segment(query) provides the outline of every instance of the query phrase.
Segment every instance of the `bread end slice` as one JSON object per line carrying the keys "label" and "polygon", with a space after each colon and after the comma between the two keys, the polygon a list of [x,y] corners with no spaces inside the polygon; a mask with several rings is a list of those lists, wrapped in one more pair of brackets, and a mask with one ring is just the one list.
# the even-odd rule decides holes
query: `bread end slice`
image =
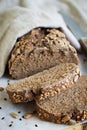
{"label": "bread end slice", "polygon": [[[42,94],[40,95],[39,96],[36,100],[37,109],[37,113],[39,117],[40,118],[44,120],[45,120],[57,123],[66,123],[72,119],[76,120],[78,123],[78,121],[82,121],[86,119],[87,119],[87,75],[83,75],[85,76],[81,76],[76,83],[64,90],[63,90],[61,86],[60,92],[56,92],[53,96],[49,96],[44,98],[41,98]],[[44,95],[45,95],[49,92],[45,92]]]}

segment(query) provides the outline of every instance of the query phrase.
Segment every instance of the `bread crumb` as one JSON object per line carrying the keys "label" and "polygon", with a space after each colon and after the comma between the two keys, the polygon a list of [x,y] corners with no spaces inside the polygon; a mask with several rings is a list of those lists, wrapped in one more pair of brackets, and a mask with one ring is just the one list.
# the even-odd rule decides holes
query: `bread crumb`
{"label": "bread crumb", "polygon": [[4,88],[2,87],[0,87],[0,92],[4,91]]}

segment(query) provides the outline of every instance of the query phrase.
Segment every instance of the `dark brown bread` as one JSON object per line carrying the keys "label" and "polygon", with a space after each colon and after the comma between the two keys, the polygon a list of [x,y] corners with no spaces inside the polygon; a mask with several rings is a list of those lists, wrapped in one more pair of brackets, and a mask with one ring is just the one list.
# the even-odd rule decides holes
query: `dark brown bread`
{"label": "dark brown bread", "polygon": [[[38,115],[41,119],[57,123],[65,123],[69,121],[71,119],[75,119],[77,121],[82,121],[86,119],[87,119],[87,75],[83,75],[85,76],[81,76],[75,84],[70,87],[66,88],[68,89],[63,90],[62,87],[58,89],[60,90],[58,91],[57,92],[55,88],[50,91],[50,90],[42,92],[37,98],[36,100],[37,110]],[[56,93],[52,96],[46,96],[48,95],[50,94],[48,93]]]}
{"label": "dark brown bread", "polygon": [[78,60],[79,62],[77,55],[76,50],[72,47],[67,39],[64,34],[58,29],[54,29],[36,28],[38,29],[33,29],[32,31],[25,35],[20,38],[19,39],[15,45],[15,46],[11,54],[11,56],[9,60],[9,74],[14,78],[18,78],[16,79],[23,78],[24,78],[36,73],[39,72],[44,71],[42,70],[47,69],[56,65],[58,65],[61,63],[73,63],[78,64]]}
{"label": "dark brown bread", "polygon": [[62,129],[65,130],[87,130],[87,122],[84,123],[80,124],[82,123],[77,123],[74,125],[73,125],[68,128]]}
{"label": "dark brown bread", "polygon": [[53,87],[57,88],[57,86],[61,87],[61,85],[65,89],[75,82],[79,78],[80,74],[78,67],[78,66],[73,63],[67,63],[59,65],[58,65],[47,70],[45,70],[42,72],[36,74],[27,78],[23,79],[16,83],[11,84],[7,86],[7,93],[8,93],[10,98],[12,102],[16,103],[29,101],[33,100],[38,93],[40,93],[41,89],[44,88],[42,89],[46,89],[50,88],[49,89]]}

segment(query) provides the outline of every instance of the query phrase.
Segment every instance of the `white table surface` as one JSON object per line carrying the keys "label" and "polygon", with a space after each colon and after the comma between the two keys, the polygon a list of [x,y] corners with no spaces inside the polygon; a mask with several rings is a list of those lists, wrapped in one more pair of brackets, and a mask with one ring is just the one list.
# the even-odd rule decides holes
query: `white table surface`
{"label": "white table surface", "polygon": [[[23,119],[22,117],[22,121],[19,120],[23,115],[24,114],[30,111],[34,108],[34,104],[32,103],[16,104],[12,104],[9,99],[7,94],[6,93],[5,89],[3,92],[0,92],[0,107],[2,107],[2,109],[0,109],[0,125],[0,130],[62,130],[67,127],[68,127],[70,126],[62,125],[57,124],[44,121],[41,120],[34,116],[29,119]],[[79,56],[80,62],[79,67],[81,71],[81,74],[87,74],[87,58],[80,54]],[[7,82],[9,78],[8,76],[3,76],[0,80],[0,86],[4,87],[5,88],[7,84]],[[20,112],[22,113],[18,114],[18,118],[16,119],[12,118],[9,113],[14,112],[14,113],[18,113],[18,111],[22,111]],[[12,126],[13,127],[9,127],[9,125],[12,120],[14,122]],[[1,118],[4,117],[6,118],[3,121]],[[10,82],[14,82],[15,81],[10,79]],[[39,125],[37,126],[39,127],[35,127],[35,124]],[[7,98],[7,101],[4,100],[4,98]]]}

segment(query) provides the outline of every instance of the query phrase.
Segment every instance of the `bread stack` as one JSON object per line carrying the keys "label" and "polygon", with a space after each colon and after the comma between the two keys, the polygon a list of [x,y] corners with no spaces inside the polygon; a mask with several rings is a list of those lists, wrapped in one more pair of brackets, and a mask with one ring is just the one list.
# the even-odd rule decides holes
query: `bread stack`
{"label": "bread stack", "polygon": [[70,119],[74,119],[77,121],[82,121],[86,119],[87,119],[87,76],[81,76],[80,78],[80,72],[78,68],[78,64],[79,62],[75,48],[73,48],[63,32],[59,29],[51,28],[48,29],[44,28],[36,28],[38,29],[33,29],[32,31],[18,39],[12,52],[9,60],[8,63],[9,72],[12,77],[17,79],[22,78],[19,82],[11,84],[7,86],[7,92],[12,102],[17,103],[30,101],[35,100],[36,104],[37,116],[44,120],[51,121],[57,123],[66,123],[70,121]]}

